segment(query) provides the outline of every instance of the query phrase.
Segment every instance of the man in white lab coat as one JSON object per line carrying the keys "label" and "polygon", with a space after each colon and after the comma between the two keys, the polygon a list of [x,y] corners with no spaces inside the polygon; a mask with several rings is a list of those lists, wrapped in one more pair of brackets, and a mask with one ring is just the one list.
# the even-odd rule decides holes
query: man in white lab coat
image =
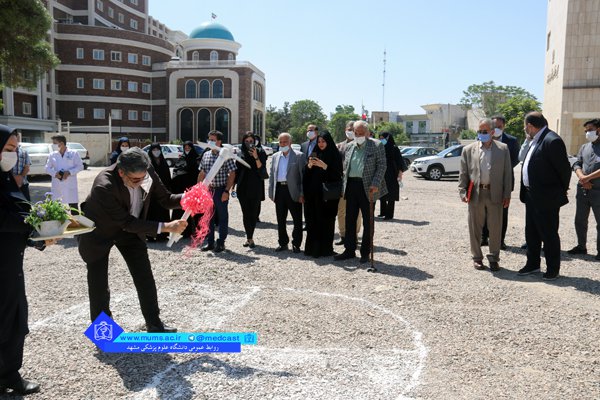
{"label": "man in white lab coat", "polygon": [[83,170],[83,163],[77,151],[68,149],[66,145],[66,138],[62,135],[52,136],[54,152],[50,154],[45,168],[47,173],[52,177],[52,193],[54,198],[60,199],[74,209],[78,209],[78,198],[77,173]]}

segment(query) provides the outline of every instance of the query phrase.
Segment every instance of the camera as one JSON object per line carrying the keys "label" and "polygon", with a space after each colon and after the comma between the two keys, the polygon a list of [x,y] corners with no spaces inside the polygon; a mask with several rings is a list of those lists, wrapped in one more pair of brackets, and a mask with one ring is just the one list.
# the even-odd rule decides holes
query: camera
{"label": "camera", "polygon": [[59,175],[59,179],[62,180],[64,176],[64,172],[65,174],[64,170],[60,170],[58,173]]}

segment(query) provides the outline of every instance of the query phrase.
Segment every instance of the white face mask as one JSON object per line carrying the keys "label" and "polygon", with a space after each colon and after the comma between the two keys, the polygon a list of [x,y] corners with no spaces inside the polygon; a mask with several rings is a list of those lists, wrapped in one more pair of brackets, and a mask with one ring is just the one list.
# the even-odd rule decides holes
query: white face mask
{"label": "white face mask", "polygon": [[279,151],[280,149],[280,151],[285,153],[285,152],[289,151],[289,146],[280,146]]}
{"label": "white face mask", "polygon": [[363,137],[355,137],[355,139],[354,139],[357,144],[360,145],[364,144],[366,140],[366,137],[362,136]]}
{"label": "white face mask", "polygon": [[16,152],[3,152],[1,153],[2,157],[0,161],[0,169],[5,172],[7,172],[11,170],[15,165],[17,163],[18,157]]}
{"label": "white face mask", "polygon": [[120,148],[121,152],[124,152],[128,150],[130,148],[127,146],[121,146]]}
{"label": "white face mask", "polygon": [[59,149],[59,148],[58,144],[52,144],[52,147],[53,151],[58,151]]}
{"label": "white face mask", "polygon": [[495,138],[499,138],[502,134],[503,131],[501,129],[497,128],[495,128],[493,136]]}
{"label": "white face mask", "polygon": [[593,142],[598,139],[598,136],[596,131],[587,131],[586,134],[586,138],[589,142]]}
{"label": "white face mask", "polygon": [[313,130],[307,132],[307,138],[310,140],[314,139],[315,135],[316,137],[315,131],[311,131]]}
{"label": "white face mask", "polygon": [[216,146],[216,142],[214,141],[210,141],[210,139],[207,143],[210,148],[211,146],[211,148]]}
{"label": "white face mask", "polygon": [[354,132],[352,131],[345,131],[345,134],[348,140],[354,140]]}
{"label": "white face mask", "polygon": [[157,158],[160,157],[161,153],[161,150],[156,149],[152,151],[153,156]]}

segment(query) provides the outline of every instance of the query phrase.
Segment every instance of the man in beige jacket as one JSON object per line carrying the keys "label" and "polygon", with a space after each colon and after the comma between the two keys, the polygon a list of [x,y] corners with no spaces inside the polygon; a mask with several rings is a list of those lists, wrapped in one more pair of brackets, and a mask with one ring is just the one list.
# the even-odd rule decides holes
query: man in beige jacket
{"label": "man in beige jacket", "polygon": [[459,178],[459,193],[463,202],[468,203],[468,218],[470,245],[474,268],[480,270],[485,269],[481,247],[482,228],[487,218],[487,224],[489,231],[489,253],[487,257],[489,261],[491,271],[499,271],[499,257],[501,242],[502,218],[502,209],[509,206],[512,188],[512,171],[510,155],[508,148],[505,144],[493,140],[494,124],[491,119],[484,119],[479,122],[478,141],[463,148]]}

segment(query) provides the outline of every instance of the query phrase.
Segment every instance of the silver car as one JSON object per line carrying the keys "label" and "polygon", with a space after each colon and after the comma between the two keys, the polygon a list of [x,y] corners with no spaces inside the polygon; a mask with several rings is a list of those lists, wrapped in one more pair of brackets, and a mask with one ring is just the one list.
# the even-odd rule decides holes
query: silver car
{"label": "silver car", "polygon": [[84,170],[85,168],[86,170],[89,166],[90,162],[89,152],[88,151],[82,144],[73,142],[67,142],[67,147],[68,149],[77,151],[83,163]]}
{"label": "silver car", "polygon": [[29,176],[38,175],[47,175],[45,168],[49,156],[53,151],[52,144],[42,143],[21,143],[22,148],[27,152],[30,158],[31,162],[30,170],[28,174]]}

